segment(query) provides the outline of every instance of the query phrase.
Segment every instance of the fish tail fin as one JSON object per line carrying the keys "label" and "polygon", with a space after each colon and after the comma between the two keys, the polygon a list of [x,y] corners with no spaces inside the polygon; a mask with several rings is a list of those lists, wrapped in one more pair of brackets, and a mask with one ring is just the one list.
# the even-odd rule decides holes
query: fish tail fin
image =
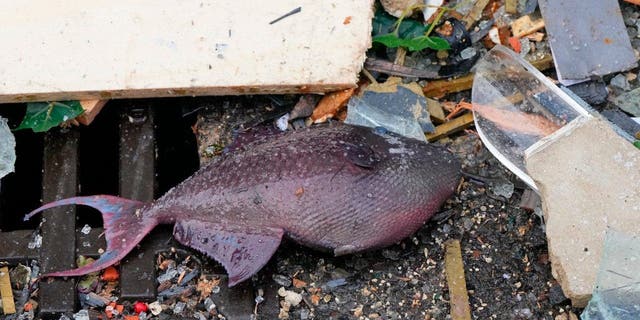
{"label": "fish tail fin", "polygon": [[95,196],[73,197],[52,202],[44,205],[26,215],[24,221],[28,220],[36,214],[47,209],[64,205],[85,205],[96,209],[101,212],[104,224],[104,230],[107,246],[106,250],[99,259],[90,264],[79,268],[61,271],[51,272],[43,276],[78,276],[98,271],[116,263],[125,257],[159,222],[154,218],[144,217],[139,210],[144,206],[143,202],[136,201],[118,197],[106,195],[97,195]]}

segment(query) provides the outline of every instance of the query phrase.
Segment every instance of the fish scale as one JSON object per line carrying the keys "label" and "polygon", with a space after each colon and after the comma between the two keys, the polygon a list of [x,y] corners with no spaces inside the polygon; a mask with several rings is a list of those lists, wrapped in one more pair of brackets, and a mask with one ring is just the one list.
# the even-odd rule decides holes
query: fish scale
{"label": "fish scale", "polygon": [[59,205],[78,204],[91,206],[102,211],[107,241],[107,250],[96,262],[80,268],[52,273],[48,276],[75,276],[99,270],[120,260],[157,224],[174,224],[174,236],[179,242],[196,249],[219,261],[229,273],[229,286],[250,278],[264,266],[278,247],[284,235],[306,246],[342,255],[387,246],[409,236],[427,221],[453,192],[460,178],[460,163],[445,148],[404,137],[383,130],[340,124],[331,124],[309,129],[256,138],[251,142],[230,147],[228,153],[214,160],[154,202],[145,204],[111,196],[74,197],[53,202],[33,211],[27,218],[43,210]]}

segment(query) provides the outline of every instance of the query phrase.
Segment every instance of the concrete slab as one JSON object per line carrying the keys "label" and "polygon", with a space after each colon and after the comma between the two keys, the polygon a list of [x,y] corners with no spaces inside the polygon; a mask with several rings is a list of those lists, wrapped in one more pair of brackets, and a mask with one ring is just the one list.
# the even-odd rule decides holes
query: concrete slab
{"label": "concrete slab", "polygon": [[549,252],[553,274],[560,283],[566,296],[570,298],[574,306],[584,307],[590,298],[600,263],[605,234],[608,227],[633,235],[640,235],[640,151],[631,144],[617,135],[604,121],[593,118],[587,119],[579,118],[527,150],[526,163],[527,170],[540,190],[545,218]]}
{"label": "concrete slab", "polygon": [[52,2],[44,0],[4,1],[0,4],[0,37],[3,50],[0,54],[0,103],[49,100],[130,98],[143,97],[308,92],[323,92],[355,87],[370,41],[373,0],[316,1],[312,0],[273,0],[260,5],[250,1],[190,0],[152,1],[96,0],[89,3],[67,0]]}

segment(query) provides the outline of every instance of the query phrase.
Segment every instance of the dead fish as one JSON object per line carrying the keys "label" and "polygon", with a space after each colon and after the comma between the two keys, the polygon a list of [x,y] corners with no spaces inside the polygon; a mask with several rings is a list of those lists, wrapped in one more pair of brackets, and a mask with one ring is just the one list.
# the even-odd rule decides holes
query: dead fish
{"label": "dead fish", "polygon": [[77,276],[100,270],[121,261],[157,224],[174,224],[174,236],[179,242],[202,252],[221,263],[228,273],[230,287],[246,279],[260,270],[270,260],[284,235],[303,245],[317,249],[331,251],[338,256],[391,245],[410,235],[423,225],[455,190],[460,177],[460,164],[452,154],[442,147],[397,135],[380,128],[375,129],[341,124],[332,124],[256,140],[214,160],[155,201],[147,203],[106,195],[75,197],[49,203],[29,213],[25,220],[44,210],[57,206],[74,204],[90,206],[100,211],[104,222],[107,249],[97,261],[79,268],[50,273],[43,276]]}

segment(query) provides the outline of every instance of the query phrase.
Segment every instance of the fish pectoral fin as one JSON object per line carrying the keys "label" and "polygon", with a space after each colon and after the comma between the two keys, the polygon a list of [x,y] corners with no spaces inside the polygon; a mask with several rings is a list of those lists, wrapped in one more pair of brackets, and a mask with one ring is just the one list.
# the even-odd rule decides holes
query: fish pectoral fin
{"label": "fish pectoral fin", "polygon": [[344,142],[343,146],[345,153],[346,158],[353,164],[366,169],[370,169],[374,167],[380,160],[379,156],[368,146],[360,145]]}
{"label": "fish pectoral fin", "polygon": [[228,273],[230,287],[249,278],[260,270],[270,259],[278,247],[284,233],[282,229],[262,227],[250,229],[230,226],[223,226],[217,223],[195,220],[183,220],[175,224],[173,233],[176,240],[185,245],[201,251],[222,264]]}

